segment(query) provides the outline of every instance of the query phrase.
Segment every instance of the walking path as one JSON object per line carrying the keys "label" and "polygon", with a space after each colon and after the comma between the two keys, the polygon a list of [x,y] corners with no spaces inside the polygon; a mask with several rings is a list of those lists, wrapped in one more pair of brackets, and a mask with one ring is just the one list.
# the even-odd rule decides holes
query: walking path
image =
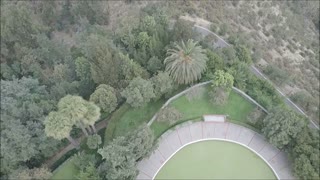
{"label": "walking path", "polygon": [[[64,155],[71,150],[75,148],[70,142],[69,144],[61,149],[55,154],[43,163],[43,166],[49,167],[49,168]],[[107,120],[103,120],[101,121],[95,125],[97,132],[99,132],[99,131],[107,126]],[[75,140],[80,143],[85,137],[86,136],[82,133],[80,137]]]}
{"label": "walking path", "polygon": [[188,122],[180,125],[173,129],[168,131],[159,138],[158,147],[151,155],[150,157],[144,159],[138,163],[139,174],[137,179],[153,179],[167,160],[181,148],[185,145],[196,141],[212,139],[231,141],[238,143],[250,149],[262,158],[273,170],[278,178],[279,179],[294,179],[286,154],[274,147],[265,140],[263,136],[247,128],[228,122],[206,122],[203,121],[194,123]]}

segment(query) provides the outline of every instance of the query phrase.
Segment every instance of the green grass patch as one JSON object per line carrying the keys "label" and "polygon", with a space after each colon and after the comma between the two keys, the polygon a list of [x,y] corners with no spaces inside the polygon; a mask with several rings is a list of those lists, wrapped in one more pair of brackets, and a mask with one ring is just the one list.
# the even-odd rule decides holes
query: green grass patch
{"label": "green grass patch", "polygon": [[112,114],[105,132],[105,136],[104,143],[105,145],[115,137],[124,135],[129,132],[133,130],[145,122],[146,124],[161,107],[164,104],[165,100],[161,99],[155,102],[150,102],[144,106],[139,108],[133,108],[131,107],[127,104],[122,105],[117,111]]}
{"label": "green grass patch", "polygon": [[111,118],[109,119],[107,127],[105,131],[104,142],[103,140],[105,146],[109,141],[111,141],[113,138],[114,132],[116,128],[118,121],[123,115],[124,113],[130,109],[130,106],[128,104],[124,104],[118,109],[114,112],[112,114]]}
{"label": "green grass patch", "polygon": [[75,174],[76,176],[79,172],[79,169],[73,164],[72,159],[71,157],[69,160],[65,162],[61,165],[53,172],[53,177],[52,175],[51,179],[75,179]]}
{"label": "green grass patch", "polygon": [[127,133],[135,129],[142,124],[148,122],[161,107],[165,102],[165,100],[161,99],[155,102],[151,102],[142,107],[138,108],[131,108],[123,114],[123,115],[117,122],[116,128],[114,133],[114,137],[119,136],[125,135]]}
{"label": "green grass patch", "polygon": [[256,106],[240,95],[235,92],[236,91],[231,91],[230,95],[226,104],[224,105],[215,105],[210,102],[207,87],[203,94],[197,99],[190,101],[187,99],[185,95],[180,97],[171,103],[170,105],[178,110],[183,114],[183,118],[177,121],[174,125],[170,125],[169,123],[165,122],[159,122],[155,121],[151,126],[152,130],[153,130],[156,137],[158,137],[168,129],[179,123],[187,121],[193,119],[197,119],[202,118],[203,115],[208,114],[219,114],[228,115],[228,119],[229,119],[235,122],[238,122],[254,129],[247,120],[248,114],[253,111]]}

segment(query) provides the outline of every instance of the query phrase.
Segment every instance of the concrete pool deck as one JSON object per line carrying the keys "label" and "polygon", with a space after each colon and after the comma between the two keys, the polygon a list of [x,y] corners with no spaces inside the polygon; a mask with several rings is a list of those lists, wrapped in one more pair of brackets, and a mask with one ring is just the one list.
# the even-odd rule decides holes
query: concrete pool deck
{"label": "concrete pool deck", "polygon": [[294,179],[288,159],[285,153],[279,150],[267,142],[263,136],[245,127],[228,122],[189,122],[179,125],[163,134],[158,141],[158,148],[152,153],[150,157],[144,159],[138,163],[139,174],[137,179],[153,179],[164,164],[172,156],[179,150],[185,146],[193,142],[197,142],[203,140],[224,140],[234,142],[242,145],[250,149],[262,158],[272,169],[279,179]]}

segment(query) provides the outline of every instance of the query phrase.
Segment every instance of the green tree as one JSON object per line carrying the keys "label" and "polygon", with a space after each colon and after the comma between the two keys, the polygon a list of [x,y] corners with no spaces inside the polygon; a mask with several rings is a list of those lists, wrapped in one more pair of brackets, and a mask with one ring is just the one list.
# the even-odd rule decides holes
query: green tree
{"label": "green tree", "polygon": [[136,41],[138,46],[141,48],[143,47],[147,47],[148,46],[150,41],[150,37],[147,32],[140,32],[137,37],[137,41]]}
{"label": "green tree", "polygon": [[70,131],[72,130],[73,122],[70,122],[70,120],[67,116],[67,115],[62,113],[56,112],[52,111],[54,112],[50,112],[45,121],[45,132],[48,137],[53,137],[54,139],[61,140],[65,138],[66,138],[76,147],[78,147],[78,143],[70,136]]}
{"label": "green tree", "polygon": [[210,85],[214,88],[218,88],[221,87],[228,91],[232,90],[233,84],[234,79],[232,75],[228,73],[221,70],[219,70],[214,73],[214,77],[212,81],[212,85]]}
{"label": "green tree", "polygon": [[164,66],[162,62],[158,57],[154,56],[150,58],[148,62],[147,67],[148,71],[153,72],[151,73],[155,73],[160,70],[163,69],[163,65]]}
{"label": "green tree", "polygon": [[91,94],[90,99],[90,101],[94,102],[97,105],[105,112],[111,113],[117,106],[117,100],[116,93],[113,87],[112,87],[108,85],[102,84],[98,86],[93,94]]}
{"label": "green tree", "polygon": [[57,149],[58,141],[45,136],[44,127],[44,121],[45,117],[53,108],[54,102],[48,99],[49,95],[44,86],[41,86],[36,79],[22,77],[21,79],[14,79],[11,81],[7,81],[1,80],[1,132],[1,174],[4,175],[8,174],[13,170],[18,169],[18,166],[28,164],[31,169],[34,166],[39,166],[43,158],[52,156]]}
{"label": "green tree", "polygon": [[32,169],[20,169],[16,170],[13,174],[12,173],[9,179],[22,179],[39,180],[37,179],[49,180],[51,178],[52,174],[48,168],[34,168]]}
{"label": "green tree", "polygon": [[154,88],[155,98],[158,99],[162,97],[162,96],[172,92],[172,91],[174,88],[174,83],[173,81],[167,72],[163,72],[159,71],[158,74],[151,78],[151,80],[153,84]]}
{"label": "green tree", "polygon": [[294,142],[294,140],[301,131],[306,124],[306,120],[296,113],[291,110],[288,109],[283,107],[276,107],[269,111],[269,113],[265,119],[263,121],[264,126],[262,129],[263,134],[264,134],[271,143],[281,149],[290,145]]}
{"label": "green tree", "polygon": [[209,91],[209,95],[213,103],[215,103],[221,105],[226,103],[229,96],[231,90],[233,86],[234,79],[232,75],[228,73],[221,70],[217,70],[214,74],[213,79],[211,85],[211,90]]}
{"label": "green tree", "polygon": [[[90,131],[90,127],[92,128],[95,133],[96,131],[94,125],[95,122],[99,119],[100,115],[100,108],[91,102],[88,102],[81,97],[79,96],[75,96],[67,95],[59,101],[58,106],[58,112],[67,116],[67,120],[71,123],[69,124],[75,125],[81,128],[84,134],[87,136],[89,135]],[[87,129],[85,128],[89,126],[89,133]]]}
{"label": "green tree", "polygon": [[121,67],[121,78],[123,86],[126,87],[131,80],[137,77],[148,78],[149,76],[148,72],[137,63],[131,59],[130,59],[128,55],[123,55],[125,54],[120,53]]}
{"label": "green tree", "polygon": [[320,160],[319,156],[320,152],[319,147],[319,131],[314,129],[310,129],[310,128],[306,126],[296,137],[294,141],[295,141],[293,147],[290,147],[289,151],[292,159],[293,159],[294,174],[298,177],[302,179],[315,179],[319,177],[320,169]]}
{"label": "green tree", "polygon": [[175,48],[173,49],[169,49],[167,52],[168,56],[164,61],[164,62],[166,66],[166,71],[169,72],[173,79],[179,84],[188,84],[193,82],[201,78],[201,75],[206,68],[206,64],[207,58],[204,51],[201,47],[201,46],[196,45],[198,44],[192,40],[188,40],[186,44],[182,41],[181,45],[175,44]]}
{"label": "green tree", "polygon": [[73,156],[72,156],[71,160],[74,165],[80,170],[85,170],[85,169],[88,165],[89,164],[96,164],[97,162],[97,160],[94,154],[85,153],[85,151],[80,151],[82,152],[79,152]]}
{"label": "green tree", "polygon": [[92,78],[91,71],[90,63],[85,57],[79,56],[75,61],[75,69],[77,77],[80,79],[79,84],[79,94],[85,98],[86,98],[91,95],[95,88],[95,85]]}
{"label": "green tree", "polygon": [[101,137],[97,134],[96,134],[89,136],[87,139],[87,145],[90,149],[94,149],[98,148],[98,147],[102,142]]}
{"label": "green tree", "polygon": [[218,70],[223,70],[224,68],[224,62],[222,58],[219,55],[208,49],[207,48],[206,54],[208,58],[207,62],[206,63],[207,69],[205,73],[205,80],[211,80],[213,78],[213,74]]}
{"label": "green tree", "polygon": [[135,159],[127,144],[128,144],[128,142],[125,137],[118,137],[112,141],[109,145],[101,149],[98,149],[98,153],[101,155],[103,160],[105,160],[104,164],[105,164],[104,170],[106,173],[105,175],[106,179],[134,179],[138,175],[138,171],[136,165]]}
{"label": "green tree", "polygon": [[85,113],[86,115],[87,109],[86,104],[84,99],[83,98],[79,96],[74,96],[68,95],[62,98],[61,98],[58,104],[58,109],[59,113],[64,114],[65,118],[66,116],[65,120],[69,122],[67,123],[72,125],[71,126],[75,124],[82,129],[83,133],[88,136],[88,133],[85,126],[84,122],[83,121]]}
{"label": "green tree", "polygon": [[135,179],[138,174],[136,163],[144,158],[150,154],[153,148],[154,137],[152,132],[150,128],[145,124],[141,126],[134,132],[128,134],[124,137],[119,137],[115,138],[112,142],[105,147],[97,151],[102,157],[103,160],[105,160],[102,167],[105,172],[107,179]]}
{"label": "green tree", "polygon": [[156,31],[156,22],[154,17],[152,16],[148,16],[148,15],[144,17],[143,17],[140,23],[140,30],[143,31],[147,32],[150,36],[151,35]]}
{"label": "green tree", "polygon": [[236,50],[232,47],[225,47],[227,48],[223,48],[219,50],[218,51],[219,56],[224,60],[224,64],[230,66],[231,66],[238,61],[238,56],[237,58]]}
{"label": "green tree", "polygon": [[95,123],[100,119],[101,112],[100,114],[100,108],[98,106],[91,102],[86,102],[86,106],[87,110],[85,114],[84,115],[83,121],[86,126],[88,126],[90,132],[90,128],[94,131],[91,133],[97,133],[97,131],[95,127]]}
{"label": "green tree", "polygon": [[304,179],[318,179],[319,177],[319,170],[313,168],[312,163],[311,163],[309,158],[305,155],[303,154],[296,158],[295,158],[294,162],[294,166],[293,168],[295,173],[299,178]]}
{"label": "green tree", "polygon": [[130,83],[121,93],[122,96],[126,98],[126,102],[132,106],[133,107],[140,107],[144,105],[150,101],[151,99],[155,97],[153,86],[151,82],[147,80],[145,80],[139,77],[138,77],[134,79],[130,82]]}
{"label": "green tree", "polygon": [[238,62],[240,63],[236,63],[235,65],[228,69],[228,73],[230,73],[234,78],[234,86],[235,86],[240,89],[245,90],[249,80],[253,78],[250,78],[252,75],[247,65],[243,62]]}
{"label": "green tree", "polygon": [[75,61],[76,71],[76,75],[82,80],[86,80],[91,79],[90,64],[88,60],[86,58],[82,57],[78,57]]}
{"label": "green tree", "polygon": [[133,153],[133,156],[135,160],[135,162],[137,162],[150,155],[153,149],[154,135],[150,127],[145,124],[143,124],[134,131],[131,134],[127,135],[127,140],[129,143],[130,152]]}
{"label": "green tree", "polygon": [[74,15],[75,14],[71,13],[71,9],[72,5],[70,0],[66,0],[62,6],[62,9],[60,13],[58,21],[57,28],[59,30],[67,29],[69,25],[74,24]]}
{"label": "green tree", "polygon": [[105,8],[104,4],[102,2],[98,1],[76,1],[78,2],[73,2],[73,5],[71,10],[75,17],[76,21],[79,21],[80,19],[85,17],[85,18],[89,20],[90,24],[96,24],[103,25],[107,25],[109,21],[109,15],[108,8]]}
{"label": "green tree", "polygon": [[21,1],[16,3],[18,4],[9,3],[3,6],[1,4],[1,43],[9,43],[11,44],[18,43],[23,46],[30,47],[35,47],[36,43],[35,36],[43,31],[43,27],[35,21],[34,22],[35,17],[31,10],[30,4],[26,2]]}
{"label": "green tree", "polygon": [[86,56],[91,65],[90,67],[91,69],[91,74],[93,81],[97,84],[107,84],[113,87],[118,87],[119,78],[120,72],[119,72],[121,65],[121,61],[119,61],[119,56],[118,52],[117,52],[110,47],[110,42],[104,37],[96,35],[90,35],[86,41],[85,42],[83,46],[84,53]]}
{"label": "green tree", "polygon": [[100,176],[99,175],[98,171],[94,165],[95,164],[90,163],[82,170],[80,170],[80,171],[76,178],[79,180],[88,179],[101,180]]}
{"label": "green tree", "polygon": [[195,33],[192,28],[194,24],[195,23],[189,22],[191,21],[184,20],[179,18],[176,22],[173,28],[172,33],[172,37],[174,41],[186,41],[195,37]]}
{"label": "green tree", "polygon": [[42,23],[46,24],[48,26],[54,27],[54,23],[55,25],[57,21],[59,16],[57,8],[57,5],[55,1],[41,1],[39,5],[39,10],[40,16],[42,20]]}

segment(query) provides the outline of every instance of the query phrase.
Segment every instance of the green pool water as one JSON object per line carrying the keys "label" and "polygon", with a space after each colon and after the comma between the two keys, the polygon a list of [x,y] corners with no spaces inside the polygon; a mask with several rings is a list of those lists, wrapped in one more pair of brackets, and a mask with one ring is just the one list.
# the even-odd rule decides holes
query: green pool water
{"label": "green pool water", "polygon": [[170,159],[166,163],[160,170],[154,179],[276,179],[276,177],[272,170],[260,157],[250,150],[238,144],[224,141],[209,140],[195,143],[186,146],[179,151]]}

